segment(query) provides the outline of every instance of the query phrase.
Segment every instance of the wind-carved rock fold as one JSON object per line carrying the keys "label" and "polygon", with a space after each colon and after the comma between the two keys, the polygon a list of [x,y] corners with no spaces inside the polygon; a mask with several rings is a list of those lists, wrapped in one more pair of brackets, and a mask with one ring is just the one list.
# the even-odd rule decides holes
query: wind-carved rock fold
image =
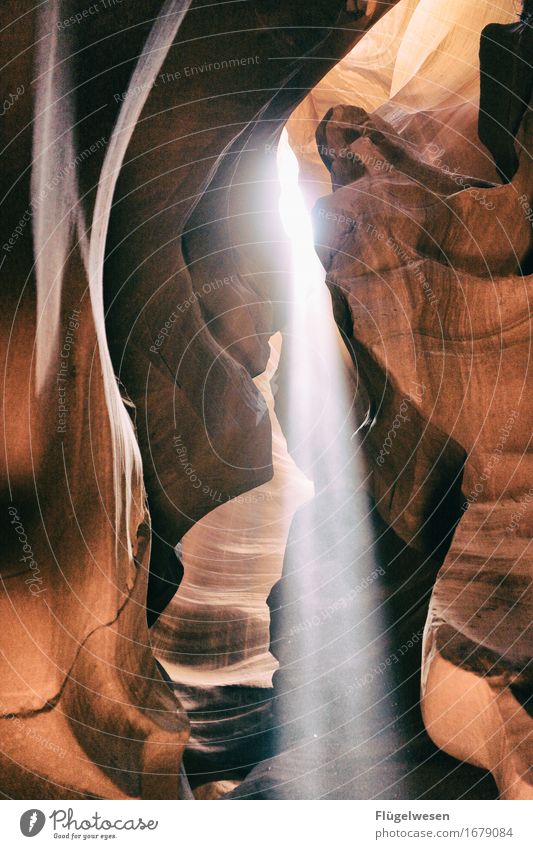
{"label": "wind-carved rock fold", "polygon": [[[180,570],[173,548],[192,524],[213,507],[212,487],[232,496],[268,479],[271,474],[270,426],[265,403],[251,380],[267,366],[269,337],[280,323],[274,261],[262,266],[271,234],[255,223],[266,209],[254,187],[245,188],[259,161],[245,152],[275,139],[295,103],[370,24],[371,18],[348,19],[339,0],[314,5],[300,0],[286,8],[272,2],[238,4],[144,0],[128,4],[100,4],[94,14],[78,0],[56,0],[29,12],[20,0],[7,0],[1,7],[1,43],[5,62],[2,102],[11,104],[2,117],[2,359],[3,515],[4,519],[1,755],[4,794],[18,798],[177,798],[189,793],[179,771],[188,735],[188,720],[162,678],[153,656],[145,618],[151,534],[146,492],[154,531],[150,569],[149,618],[153,622],[177,588]],[[174,447],[180,436],[202,488],[192,489]],[[330,59],[305,64],[306,55],[323,44]],[[272,173],[274,158],[262,157]]]}
{"label": "wind-carved rock fold", "polygon": [[443,559],[433,592],[425,632],[422,677],[422,708],[425,724],[433,740],[448,753],[491,771],[503,798],[533,798],[531,692],[532,599],[533,461],[531,450],[531,360],[533,148],[533,113],[525,107],[516,143],[506,142],[518,159],[513,179],[505,185],[485,183],[435,167],[401,138],[388,123],[355,107],[338,106],[326,115],[317,133],[318,148],[331,173],[334,193],[318,202],[314,212],[317,250],[327,271],[337,321],[349,342],[372,407],[364,441],[377,509],[388,524],[414,551]]}
{"label": "wind-carved rock fold", "polygon": [[[5,795],[18,798],[183,798],[191,794],[180,767],[190,723],[155,661],[147,625],[167,610],[152,639],[162,653],[181,655],[190,635],[175,621],[195,603],[190,571],[181,596],[168,605],[182,577],[174,546],[220,502],[267,484],[272,476],[271,418],[256,378],[267,368],[270,338],[286,321],[286,244],[278,222],[275,149],[282,126],[304,95],[392,4],[328,2],[254,2],[243,4],[142,0],[129,4],[107,4],[91,15],[80,0],[57,0],[29,13],[19,0],[3,2],[0,41],[4,53],[2,141],[2,392],[4,558],[0,764]],[[319,127],[319,148],[336,190],[316,208],[317,247],[327,270],[337,322],[353,350],[371,412],[364,439],[377,509],[392,532],[411,546],[417,564],[441,562],[425,632],[422,703],[426,725],[436,744],[457,757],[492,770],[504,798],[531,798],[531,559],[532,513],[529,375],[531,327],[532,173],[531,75],[519,64],[505,65],[495,89],[493,43],[527,57],[532,29],[527,14],[519,26],[485,30],[481,53],[482,93],[481,137],[497,163],[491,180],[446,172],[404,142],[386,122],[355,108],[337,107]],[[267,614],[261,598],[250,615],[251,646],[238,628],[228,630],[228,654],[240,657],[266,641]],[[216,636],[216,612],[203,629],[195,623],[194,643]],[[516,95],[503,120],[499,110],[502,81]],[[247,692],[235,708],[249,722]],[[276,575],[264,570],[262,597]],[[198,791],[218,796],[234,784]],[[400,412],[410,427],[392,428]],[[296,628],[299,650],[309,634]],[[209,709],[217,708],[219,694],[210,692]],[[278,676],[293,687],[287,665]],[[232,742],[221,741],[225,761]],[[352,523],[349,503],[342,521]]]}

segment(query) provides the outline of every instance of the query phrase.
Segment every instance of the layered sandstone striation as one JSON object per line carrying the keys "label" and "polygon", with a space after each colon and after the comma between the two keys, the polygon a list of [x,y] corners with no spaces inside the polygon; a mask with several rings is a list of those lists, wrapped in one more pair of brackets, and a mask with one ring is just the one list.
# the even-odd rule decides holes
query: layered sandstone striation
{"label": "layered sandstone striation", "polygon": [[[447,54],[457,56],[463,31],[458,3],[435,28],[414,71],[405,53],[427,24],[428,4],[403,0],[385,17],[393,3],[292,2],[209,3],[205,0],[143,0],[128,4],[57,0],[30,11],[18,0],[2,3],[2,226],[2,505],[3,517],[0,761],[5,796],[20,798],[190,798],[181,758],[197,770],[197,798],[254,794],[236,780],[265,754],[283,754],[260,764],[257,795],[373,796],[377,784],[400,797],[418,792],[399,783],[410,770],[410,746],[424,766],[429,753],[416,720],[404,726],[403,679],[388,681],[372,672],[394,648],[396,636],[380,641],[375,606],[401,621],[400,640],[419,645],[426,616],[423,602],[410,609],[411,593],[426,600],[438,570],[425,631],[422,704],[426,728],[443,750],[492,771],[505,798],[531,798],[531,490],[529,368],[532,251],[531,76],[521,63],[500,63],[509,46],[523,60],[530,47],[530,18],[511,25],[512,11],[503,4],[496,20],[481,0],[463,47],[469,72],[454,64],[454,99],[438,85]],[[270,339],[287,322],[289,250],[279,222],[275,148],[288,116],[319,132],[311,195],[330,173],[333,192],[316,209],[317,248],[328,275],[336,320],[357,367],[358,399],[368,416],[361,435],[390,568],[383,577],[367,539],[353,573],[353,553],[362,541],[352,515],[371,509],[357,486],[318,495],[289,522],[311,487],[290,458],[274,409]],[[374,22],[370,41],[362,42],[357,73],[369,82],[368,103],[355,90],[348,106],[335,107],[328,72]],[[481,144],[475,135],[478,34],[489,21],[482,43]],[[324,110],[294,111],[321,77],[329,98]],[[316,551],[305,529],[309,521],[325,529]],[[417,675],[415,650],[401,669],[411,683]],[[502,120],[501,86],[515,97]],[[433,99],[423,104],[420,79],[430,80]],[[385,35],[381,59],[370,68],[369,57]],[[312,717],[303,730],[293,720],[297,716]],[[353,745],[363,726],[366,748]],[[374,688],[356,684],[371,673]],[[287,538],[283,584],[278,583]]]}
{"label": "layered sandstone striation", "polygon": [[[149,503],[153,531],[148,616],[153,622],[175,591],[181,574],[173,548],[188,528],[213,508],[212,489],[232,497],[268,480],[272,476],[270,423],[266,404],[252,380],[268,362],[268,340],[280,321],[284,299],[274,279],[283,248],[263,225],[276,203],[268,183],[276,163],[266,149],[299,99],[371,24],[371,17],[349,19],[340,0],[310,6],[301,0],[286,8],[272,2],[238,4],[151,0],[120,4],[57,0],[30,11],[21,0],[6,0],[1,9],[1,45],[6,64],[2,80],[2,316],[2,508],[4,516],[2,678],[0,752],[4,794],[15,797],[181,797],[188,791],[180,776],[181,755],[188,736],[188,720],[158,671],[145,625],[150,553]],[[179,437],[205,493],[192,487],[175,448]],[[331,58],[305,62],[316,51]]]}
{"label": "layered sandstone striation", "polygon": [[518,158],[514,176],[508,184],[484,183],[465,174],[435,166],[381,118],[356,107],[337,107],[326,115],[317,136],[336,191],[316,204],[315,215],[317,249],[327,271],[337,321],[347,337],[370,400],[370,424],[363,438],[378,512],[415,552],[444,558],[433,592],[425,632],[422,677],[422,708],[426,727],[437,744],[454,756],[491,770],[504,798],[533,797],[531,701],[532,535],[530,354],[532,282],[531,277],[533,174],[532,111],[526,107],[516,142],[507,140]]}

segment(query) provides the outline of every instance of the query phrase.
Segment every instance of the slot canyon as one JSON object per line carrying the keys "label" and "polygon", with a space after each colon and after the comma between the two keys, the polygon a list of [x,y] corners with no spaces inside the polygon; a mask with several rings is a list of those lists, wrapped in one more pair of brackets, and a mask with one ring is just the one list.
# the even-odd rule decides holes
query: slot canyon
{"label": "slot canyon", "polygon": [[4,0],[0,6],[1,82],[1,399],[2,483],[0,791],[4,799],[221,800],[329,799],[524,800],[533,799],[532,598],[533,554],[533,379],[531,362],[533,282],[533,2],[509,0],[143,0]]}

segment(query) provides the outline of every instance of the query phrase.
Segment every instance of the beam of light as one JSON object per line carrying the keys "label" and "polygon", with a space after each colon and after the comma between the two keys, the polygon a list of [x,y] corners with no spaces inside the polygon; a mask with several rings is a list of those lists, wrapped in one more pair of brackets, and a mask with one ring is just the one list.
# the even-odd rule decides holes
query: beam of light
{"label": "beam of light", "polygon": [[[352,426],[355,389],[352,363],[333,318],[330,295],[325,283],[325,272],[315,252],[311,219],[298,181],[299,169],[297,159],[289,144],[287,132],[283,131],[278,150],[278,170],[281,190],[279,204],[281,220],[291,243],[291,271],[289,283],[291,310],[290,319],[284,335],[287,359],[290,363],[290,412],[287,427],[291,446],[316,482],[318,477],[320,484],[331,483],[334,476],[341,475],[353,479],[355,474],[353,445],[346,446],[346,438],[336,445],[343,433]],[[344,467],[345,463],[352,466],[351,472]]]}
{"label": "beam of light", "polygon": [[280,662],[280,671],[276,675],[276,710],[280,756],[289,760],[292,781],[280,783],[279,796],[316,798],[334,794],[336,789],[344,786],[345,799],[358,792],[346,785],[357,779],[371,798],[368,784],[378,784],[375,760],[381,744],[376,743],[382,728],[389,729],[389,702],[384,691],[385,676],[369,681],[368,673],[382,650],[383,623],[379,610],[378,573],[373,553],[373,536],[368,515],[368,501],[362,487],[363,476],[354,416],[356,388],[346,364],[345,349],[333,319],[330,296],[325,283],[324,272],[315,252],[311,222],[298,181],[298,164],[284,130],[278,149],[281,219],[291,242],[292,255],[290,272],[291,312],[283,343],[288,388],[283,420],[290,451],[315,484],[315,497],[296,514],[286,551],[284,575],[272,603],[272,647]]}

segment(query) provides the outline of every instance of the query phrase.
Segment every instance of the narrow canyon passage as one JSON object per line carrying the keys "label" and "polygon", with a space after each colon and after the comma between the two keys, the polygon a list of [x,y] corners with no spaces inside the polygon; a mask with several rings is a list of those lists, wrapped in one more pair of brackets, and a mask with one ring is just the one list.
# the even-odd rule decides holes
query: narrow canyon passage
{"label": "narrow canyon passage", "polygon": [[378,516],[371,499],[359,435],[369,425],[364,392],[353,374],[351,358],[334,320],[323,268],[316,254],[310,214],[296,159],[284,130],[277,148],[279,211],[291,245],[289,265],[285,273],[290,311],[288,324],[272,340],[268,369],[255,381],[267,402],[273,433],[273,478],[267,483],[212,510],[185,535],[179,548],[185,575],[176,596],[152,630],[152,644],[191,720],[191,740],[184,756],[192,787],[212,786],[211,793],[227,793],[229,798],[493,798],[497,793],[490,775],[447,757],[432,744],[423,727],[419,704],[421,648],[429,598],[438,567],[420,557],[420,563]]}
{"label": "narrow canyon passage", "polygon": [[2,511],[4,538],[0,601],[0,793],[8,799],[142,800],[221,799],[532,800],[532,746],[533,530],[532,348],[533,322],[533,0],[291,0],[94,0],[48,0],[31,7],[23,0],[0,2],[0,47],[3,51],[0,194]]}

